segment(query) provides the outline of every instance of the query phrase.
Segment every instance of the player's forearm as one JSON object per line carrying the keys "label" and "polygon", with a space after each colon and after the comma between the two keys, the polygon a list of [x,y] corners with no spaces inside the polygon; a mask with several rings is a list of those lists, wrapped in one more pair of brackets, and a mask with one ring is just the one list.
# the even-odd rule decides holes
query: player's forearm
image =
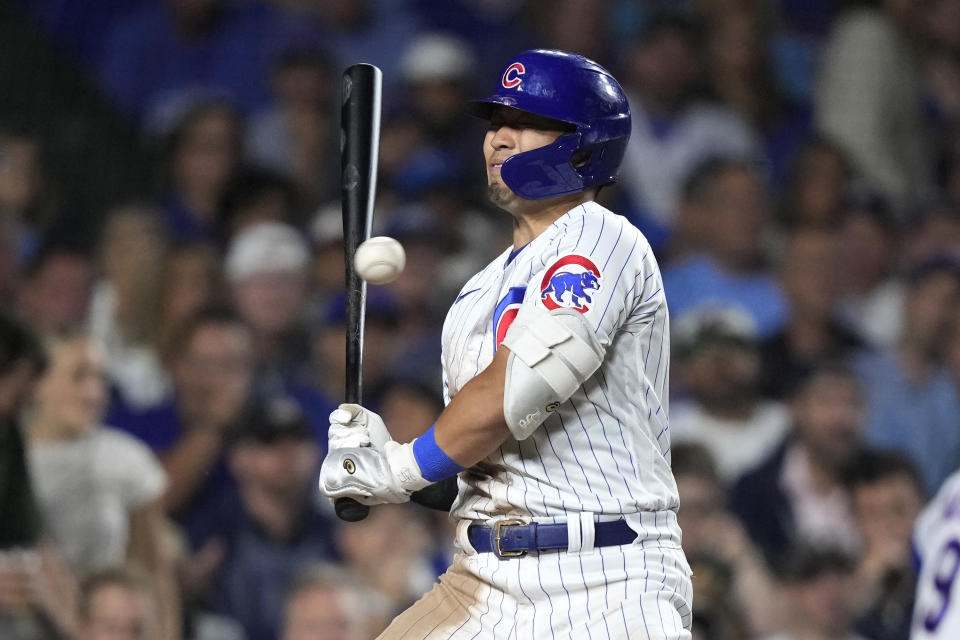
{"label": "player's forearm", "polygon": [[437,445],[451,458],[463,467],[468,467],[480,461],[494,451],[511,435],[504,418],[503,403],[507,358],[510,352],[505,348],[501,348],[490,365],[461,389],[436,421],[435,434]]}

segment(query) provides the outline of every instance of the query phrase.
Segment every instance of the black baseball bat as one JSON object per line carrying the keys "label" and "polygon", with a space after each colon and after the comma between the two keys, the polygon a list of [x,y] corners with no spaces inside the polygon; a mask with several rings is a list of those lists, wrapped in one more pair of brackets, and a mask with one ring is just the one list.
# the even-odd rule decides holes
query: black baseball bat
{"label": "black baseball bat", "polygon": [[[354,257],[357,247],[370,236],[376,187],[380,126],[382,74],[378,67],[368,64],[358,64],[350,66],[343,74],[341,118],[341,186],[346,292],[346,365],[345,398],[346,403],[362,404],[362,361],[366,284],[355,270]],[[338,498],[335,502],[335,511],[342,520],[353,522],[361,520],[369,514],[369,507],[349,498]]]}

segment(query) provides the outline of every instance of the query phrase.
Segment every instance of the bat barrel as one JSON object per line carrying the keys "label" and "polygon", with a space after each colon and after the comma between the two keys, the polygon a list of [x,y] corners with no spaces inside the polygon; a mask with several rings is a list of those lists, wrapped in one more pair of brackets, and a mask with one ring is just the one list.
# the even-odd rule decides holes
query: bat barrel
{"label": "bat barrel", "polygon": [[[379,146],[382,76],[380,69],[370,64],[357,64],[348,68],[343,74],[341,118],[341,188],[346,286],[345,318],[346,332],[346,365],[345,402],[362,404],[362,362],[366,285],[355,271],[354,257],[357,247],[370,236],[374,203]],[[366,517],[370,508],[346,497],[335,500],[335,509],[338,516],[345,521],[357,521]]]}
{"label": "bat barrel", "polygon": [[362,402],[362,377],[361,373],[366,285],[356,272],[353,263],[357,247],[369,237],[372,220],[379,147],[379,132],[381,101],[382,73],[377,67],[367,64],[357,64],[348,68],[343,74],[343,100],[341,112],[341,165],[344,243],[345,247],[347,356],[346,363],[346,402],[358,404]]}

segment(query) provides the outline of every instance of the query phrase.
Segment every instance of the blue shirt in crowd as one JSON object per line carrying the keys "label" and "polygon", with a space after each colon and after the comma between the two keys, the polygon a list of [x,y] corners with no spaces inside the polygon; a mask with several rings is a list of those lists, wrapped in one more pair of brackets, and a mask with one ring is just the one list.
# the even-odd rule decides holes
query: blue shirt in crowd
{"label": "blue shirt in crowd", "polygon": [[868,411],[867,424],[867,440],[874,446],[901,450],[911,457],[923,475],[928,491],[935,491],[960,462],[960,401],[954,381],[945,369],[941,369],[924,381],[912,381],[906,377],[893,353],[863,353],[855,358],[853,364],[865,387]]}
{"label": "blue shirt in crowd", "polygon": [[319,509],[313,501],[309,504],[292,536],[282,541],[270,538],[261,526],[246,514],[239,502],[239,497],[220,506],[221,519],[216,536],[226,545],[227,553],[211,593],[215,610],[238,621],[251,639],[280,637],[285,598],[292,582],[299,572],[317,562],[339,560],[334,538],[335,526]]}
{"label": "blue shirt in crowd", "polygon": [[218,23],[205,35],[188,42],[176,31],[162,3],[151,4],[117,21],[106,37],[100,65],[101,82],[114,102],[126,112],[148,120],[160,119],[198,95],[223,97],[245,112],[265,106],[269,99],[268,85],[271,64],[285,41],[278,14],[266,5],[258,3],[226,3]]}
{"label": "blue shirt in crowd", "polygon": [[[173,398],[158,406],[142,410],[134,410],[115,397],[105,420],[106,424],[126,432],[143,441],[159,456],[173,448],[183,434],[183,426]],[[202,485],[190,501],[173,515],[174,520],[181,526],[193,549],[197,549],[204,540],[210,536],[215,526],[215,514],[219,505],[235,492],[235,482],[226,462],[225,456],[221,455],[211,468]]]}
{"label": "blue shirt in crowd", "polygon": [[664,269],[662,278],[671,318],[677,319],[686,313],[702,307],[738,307],[751,316],[755,323],[759,339],[769,338],[784,326],[788,315],[787,303],[771,275],[765,273],[758,273],[750,275],[734,275],[721,270],[710,258],[701,254],[692,257],[678,265]]}

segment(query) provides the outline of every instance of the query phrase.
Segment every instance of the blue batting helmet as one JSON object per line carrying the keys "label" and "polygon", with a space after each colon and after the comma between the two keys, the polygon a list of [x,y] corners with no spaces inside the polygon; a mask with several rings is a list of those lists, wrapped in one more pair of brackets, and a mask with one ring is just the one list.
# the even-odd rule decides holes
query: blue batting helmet
{"label": "blue batting helmet", "polygon": [[538,49],[521,52],[503,70],[493,95],[470,103],[472,113],[488,120],[495,106],[502,105],[566,123],[574,128],[573,132],[562,135],[551,145],[510,156],[501,167],[501,178],[513,192],[525,199],[541,199],[578,192],[591,187],[615,182],[631,131],[630,109],[625,94],[616,79],[600,65],[582,56],[559,50]]}

